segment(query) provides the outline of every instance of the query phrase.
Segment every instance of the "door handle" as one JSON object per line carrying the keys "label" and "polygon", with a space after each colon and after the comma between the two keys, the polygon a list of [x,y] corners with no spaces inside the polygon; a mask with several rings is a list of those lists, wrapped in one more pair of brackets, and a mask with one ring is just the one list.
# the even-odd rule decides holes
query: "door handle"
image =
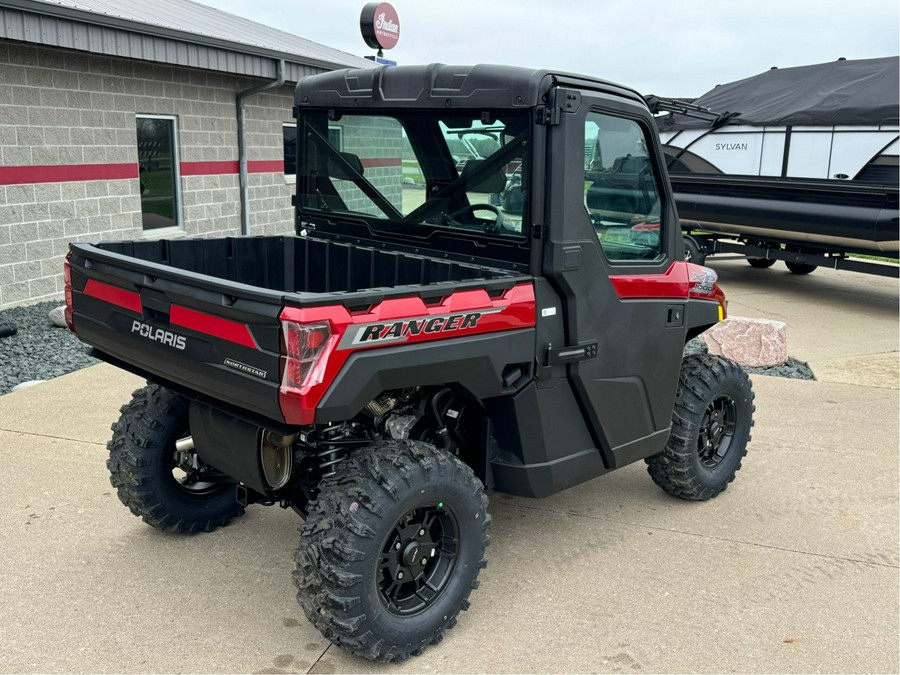
{"label": "door handle", "polygon": [[576,345],[557,348],[549,347],[547,354],[547,366],[563,365],[582,361],[598,357],[598,342],[595,340]]}

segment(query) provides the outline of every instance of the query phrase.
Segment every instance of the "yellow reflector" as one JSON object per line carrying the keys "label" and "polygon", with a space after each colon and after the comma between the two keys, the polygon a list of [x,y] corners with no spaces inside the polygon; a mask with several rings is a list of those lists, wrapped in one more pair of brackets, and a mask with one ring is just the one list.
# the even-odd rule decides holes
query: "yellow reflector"
{"label": "yellow reflector", "polygon": [[723,322],[724,318],[724,312],[723,308],[720,304],[718,307],[718,320]]}

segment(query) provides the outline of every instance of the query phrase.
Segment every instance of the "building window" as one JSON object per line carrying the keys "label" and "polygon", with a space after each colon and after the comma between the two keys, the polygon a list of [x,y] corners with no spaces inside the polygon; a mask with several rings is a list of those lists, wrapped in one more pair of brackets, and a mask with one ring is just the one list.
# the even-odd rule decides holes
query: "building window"
{"label": "building window", "polygon": [[[285,177],[296,177],[297,141],[297,132],[295,124],[283,124],[283,141],[284,171]],[[333,146],[339,150],[343,150],[343,128],[338,126],[329,126],[328,131],[329,141]]]}
{"label": "building window", "polygon": [[137,115],[136,122],[139,174],[143,231],[152,232],[181,227],[181,199],[178,167],[177,134],[176,118],[169,116]]}

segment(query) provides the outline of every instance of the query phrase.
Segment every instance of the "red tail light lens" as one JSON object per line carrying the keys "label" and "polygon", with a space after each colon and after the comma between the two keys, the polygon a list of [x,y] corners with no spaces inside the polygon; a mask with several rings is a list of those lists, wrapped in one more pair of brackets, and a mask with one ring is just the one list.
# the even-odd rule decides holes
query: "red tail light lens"
{"label": "red tail light lens", "polygon": [[71,276],[71,267],[70,262],[71,252],[68,252],[64,264],[64,286],[65,302],[66,308],[64,313],[66,323],[71,332],[77,335],[74,324],[73,294]]}
{"label": "red tail light lens", "polygon": [[301,324],[291,321],[283,320],[282,325],[285,353],[285,364],[282,380],[282,391],[287,390],[299,391],[305,388],[322,382],[324,365],[317,363],[331,336],[329,324]]}

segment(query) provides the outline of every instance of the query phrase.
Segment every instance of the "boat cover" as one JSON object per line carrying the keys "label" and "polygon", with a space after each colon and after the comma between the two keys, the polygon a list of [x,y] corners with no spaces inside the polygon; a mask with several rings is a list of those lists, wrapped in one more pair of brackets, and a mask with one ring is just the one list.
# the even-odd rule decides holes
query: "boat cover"
{"label": "boat cover", "polygon": [[[742,80],[718,86],[692,102],[719,114],[738,113],[728,119],[727,125],[772,126],[803,125],[811,126],[900,124],[900,90],[900,56],[858,60],[844,60],[812,65],[770,70]],[[656,120],[661,131],[709,127],[711,122],[672,113]]]}

